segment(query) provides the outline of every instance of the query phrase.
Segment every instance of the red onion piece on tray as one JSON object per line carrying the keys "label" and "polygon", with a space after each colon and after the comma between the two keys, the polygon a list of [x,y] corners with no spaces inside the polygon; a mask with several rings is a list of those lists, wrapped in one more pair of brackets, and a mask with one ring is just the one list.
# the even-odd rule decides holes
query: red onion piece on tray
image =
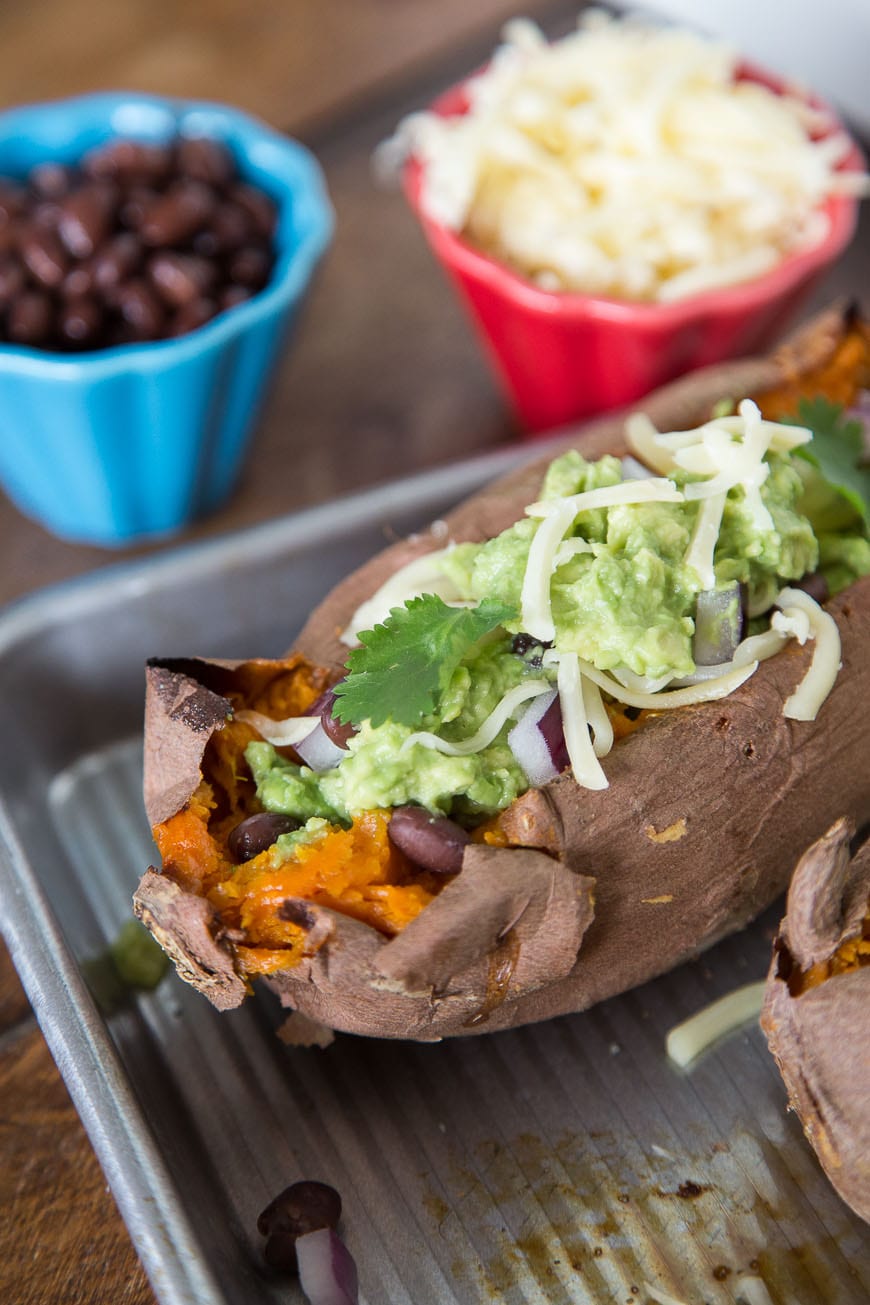
{"label": "red onion piece on tray", "polygon": [[736,581],[721,589],[701,591],[697,598],[693,654],[696,665],[701,666],[718,665],[731,660],[741,640],[743,631],[743,616],[739,585]]}
{"label": "red onion piece on tray", "polygon": [[509,733],[507,741],[519,766],[523,771],[532,787],[539,787],[555,778],[569,765],[557,689],[535,698]]}
{"label": "red onion piece on tray", "polygon": [[356,1266],[352,1256],[336,1233],[330,1228],[323,1228],[296,1238],[296,1246],[300,1283],[310,1305],[358,1305],[358,1278]]}

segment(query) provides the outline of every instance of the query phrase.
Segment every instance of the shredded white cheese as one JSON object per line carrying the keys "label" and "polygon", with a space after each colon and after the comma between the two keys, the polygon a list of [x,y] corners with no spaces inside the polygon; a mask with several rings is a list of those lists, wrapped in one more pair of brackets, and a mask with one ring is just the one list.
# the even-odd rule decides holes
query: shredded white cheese
{"label": "shredded white cheese", "polygon": [[844,133],[824,114],[822,139],[812,139],[801,101],[742,78],[735,51],[678,28],[656,27],[638,20],[614,21],[599,13],[584,16],[576,33],[549,45],[533,25],[511,25],[487,69],[467,84],[468,114],[447,119],[426,112],[406,120],[380,154],[394,166],[411,153],[423,163],[421,206],[435,220],[460,232],[549,291],[574,291],[626,300],[669,301],[763,274],[792,250],[819,243],[829,230],[822,203],[832,191],[863,192],[864,177],[836,169],[850,147]]}
{"label": "shredded white cheese", "polygon": [[290,717],[280,720],[275,720],[263,714],[248,710],[235,711],[235,719],[252,726],[265,741],[275,746],[292,746],[302,741],[310,735],[319,723],[319,716]]}
{"label": "shredded white cheese", "polygon": [[564,536],[572,526],[576,513],[572,505],[567,504],[560,510],[555,510],[545,517],[537,529],[531,542],[524,575],[521,593],[521,626],[524,631],[543,642],[551,642],[556,636],[550,601],[550,584],[558,552]]}
{"label": "shredded white cheese", "polygon": [[579,667],[579,659],[576,654],[564,653],[558,655],[557,680],[565,741],[575,781],[582,787],[592,790],[605,790],[609,785],[590,738],[587,713]]}
{"label": "shredded white cheese", "polygon": [[781,651],[789,636],[775,628],[756,635],[747,637],[738,646],[731,661],[707,666],[698,666],[691,675],[669,681],[672,687],[679,688],[718,678],[736,669],[766,660]]}
{"label": "shredded white cheese", "polygon": [[593,749],[596,757],[600,758],[609,754],[614,744],[614,732],[612,723],[604,705],[600,690],[587,678],[582,678],[583,703],[589,726],[593,736]]}
{"label": "shredded white cheese", "polygon": [[707,590],[715,588],[714,554],[718,540],[727,494],[721,493],[705,499],[701,502],[692,538],[685,556],[685,563],[696,571],[703,589]]}
{"label": "shredded white cheese", "polygon": [[750,1021],[757,1020],[761,1012],[766,984],[762,981],[741,987],[714,1002],[670,1031],[666,1040],[666,1049],[668,1057],[681,1068],[685,1068],[716,1041]]}
{"label": "shredded white cheese", "polygon": [[[579,669],[582,674],[615,699],[629,706],[645,709],[661,710],[692,705],[703,702],[717,700],[732,693],[754,673],[759,663],[754,661],[745,666],[737,667],[722,675],[681,689],[665,690],[654,693],[639,693],[628,690],[608,674],[599,670],[590,663],[579,658]],[[552,649],[543,657],[547,663]]]}
{"label": "shredded white cheese", "polygon": [[418,744],[450,756],[465,756],[481,751],[492,743],[508,720],[512,718],[521,703],[539,695],[552,691],[552,683],[543,679],[529,679],[509,690],[502,698],[474,735],[464,740],[452,742],[428,731],[411,733],[400,748],[401,755],[407,753],[414,745]]}
{"label": "shredded white cheese", "polygon": [[684,498],[673,483],[665,479],[629,481],[556,499],[535,502],[525,509],[526,515],[539,518],[541,522],[531,542],[521,592],[521,628],[532,636],[545,642],[553,641],[555,634],[550,599],[550,584],[562,549],[564,537],[572,526],[576,516],[583,512],[620,505],[632,505],[654,502],[680,502]]}
{"label": "shredded white cheese", "polygon": [[358,607],[347,627],[340,636],[342,642],[351,648],[358,643],[358,633],[385,621],[393,608],[400,607],[407,601],[424,593],[435,594],[451,605],[459,602],[460,596],[453,582],[442,572],[441,563],[453,546],[447,546],[414,559],[390,576],[378,590]]}
{"label": "shredded white cheese", "polygon": [[841,641],[836,621],[802,590],[784,588],[776,600],[787,620],[794,622],[793,608],[807,617],[815,647],[812,662],[802,682],[784,704],[783,713],[787,718],[802,721],[814,721],[821,706],[831,691],[841,666]]}
{"label": "shredded white cheese", "polygon": [[560,498],[538,501],[526,507],[525,514],[532,517],[545,518],[558,514],[566,507],[571,506],[575,516],[582,512],[621,505],[630,506],[653,502],[682,502],[684,496],[671,481],[664,478],[652,478],[641,480],[630,480]]}

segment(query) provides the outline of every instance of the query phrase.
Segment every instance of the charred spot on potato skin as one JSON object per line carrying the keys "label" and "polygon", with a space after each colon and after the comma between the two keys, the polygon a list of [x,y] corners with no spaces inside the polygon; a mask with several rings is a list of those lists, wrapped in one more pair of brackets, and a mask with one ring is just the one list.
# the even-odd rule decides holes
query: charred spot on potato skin
{"label": "charred spot on potato skin", "polygon": [[774,950],[776,958],[776,978],[787,983],[794,972],[794,961],[790,951],[781,938],[776,938],[774,945]]}
{"label": "charred spot on potato skin", "polygon": [[278,909],[278,917],[283,921],[297,925],[306,930],[311,930],[317,921],[313,912],[302,902],[297,899],[286,899]]}
{"label": "charred spot on potato skin", "polygon": [[755,754],[755,749],[752,741],[748,741],[744,746],[742,750],[743,751],[743,755],[749,759],[753,758]]}
{"label": "charred spot on potato skin", "polygon": [[719,733],[723,733],[730,730],[731,724],[730,720],[727,716],[723,715],[717,721],[714,728]]}

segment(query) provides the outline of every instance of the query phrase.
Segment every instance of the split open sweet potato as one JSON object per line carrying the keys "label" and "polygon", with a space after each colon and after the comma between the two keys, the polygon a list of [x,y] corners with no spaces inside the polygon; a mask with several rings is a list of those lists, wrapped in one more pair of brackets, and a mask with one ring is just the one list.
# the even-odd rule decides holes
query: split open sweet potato
{"label": "split open sweet potato", "polygon": [[[348,830],[336,830],[291,867],[276,868],[266,851],[238,868],[227,853],[227,833],[243,814],[256,810],[241,754],[252,733],[234,714],[241,706],[276,716],[304,710],[325,685],[339,678],[348,649],[337,638],[360,603],[406,562],[444,544],[443,527],[391,546],[337,586],[304,627],[292,656],[277,662],[157,661],[148,670],[145,801],[164,865],[145,874],[134,899],[137,913],[172,956],[180,973],[222,1008],[238,1005],[258,975],[290,1006],[333,1028],[378,1036],[430,1039],[505,1028],[585,1008],[668,969],[749,921],[782,891],[798,854],[842,815],[859,824],[870,819],[870,790],[861,766],[870,724],[870,578],[857,582],[828,605],[842,638],[842,670],[816,721],[787,721],[781,706],[807,671],[812,647],[790,646],[761,665],[750,680],[726,699],[651,716],[621,739],[608,758],[609,788],[598,793],[578,788],[569,770],[541,789],[532,789],[474,834],[458,874],[446,881],[416,869],[389,842],[381,812],[369,812]],[[852,314],[836,309],[821,317],[772,358],[728,364],[695,374],[645,399],[643,409],[663,428],[690,427],[707,418],[718,399],[753,396],[773,418],[794,409],[798,395],[821,393],[848,404],[870,380],[870,336]],[[488,539],[518,519],[537,495],[545,466],[571,439],[459,506],[446,520],[451,540]],[[625,453],[622,419],[612,418],[585,429],[579,443],[586,458]]]}
{"label": "split open sweet potato", "polygon": [[870,840],[850,857],[851,823],[841,819],[801,857],[789,889],[786,914],[780,927],[766,989],[762,1025],[788,1090],[790,1103],[829,1178],[844,1200],[864,1219],[870,1222]]}

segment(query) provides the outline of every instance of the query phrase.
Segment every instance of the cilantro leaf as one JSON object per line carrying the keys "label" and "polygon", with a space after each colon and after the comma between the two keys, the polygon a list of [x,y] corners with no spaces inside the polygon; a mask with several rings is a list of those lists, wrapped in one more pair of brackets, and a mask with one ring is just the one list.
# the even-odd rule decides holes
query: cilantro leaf
{"label": "cilantro leaf", "polygon": [[358,726],[367,719],[375,727],[389,720],[411,727],[436,709],[437,703],[462,659],[481,638],[516,615],[513,609],[493,599],[484,599],[476,609],[451,608],[438,596],[426,593],[394,609],[383,623],[359,635],[361,647],[350,652],[347,664],[350,673],[334,690],[337,700],[333,713],[342,722]]}
{"label": "cilantro leaf", "polygon": [[847,500],[863,519],[866,528],[870,528],[870,467],[861,465],[864,454],[862,423],[858,420],[847,418],[841,405],[819,396],[811,400],[800,399],[797,417],[783,418],[787,423],[806,426],[813,431],[813,439],[809,444],[798,447],[794,452],[809,462],[817,469],[826,482]]}

